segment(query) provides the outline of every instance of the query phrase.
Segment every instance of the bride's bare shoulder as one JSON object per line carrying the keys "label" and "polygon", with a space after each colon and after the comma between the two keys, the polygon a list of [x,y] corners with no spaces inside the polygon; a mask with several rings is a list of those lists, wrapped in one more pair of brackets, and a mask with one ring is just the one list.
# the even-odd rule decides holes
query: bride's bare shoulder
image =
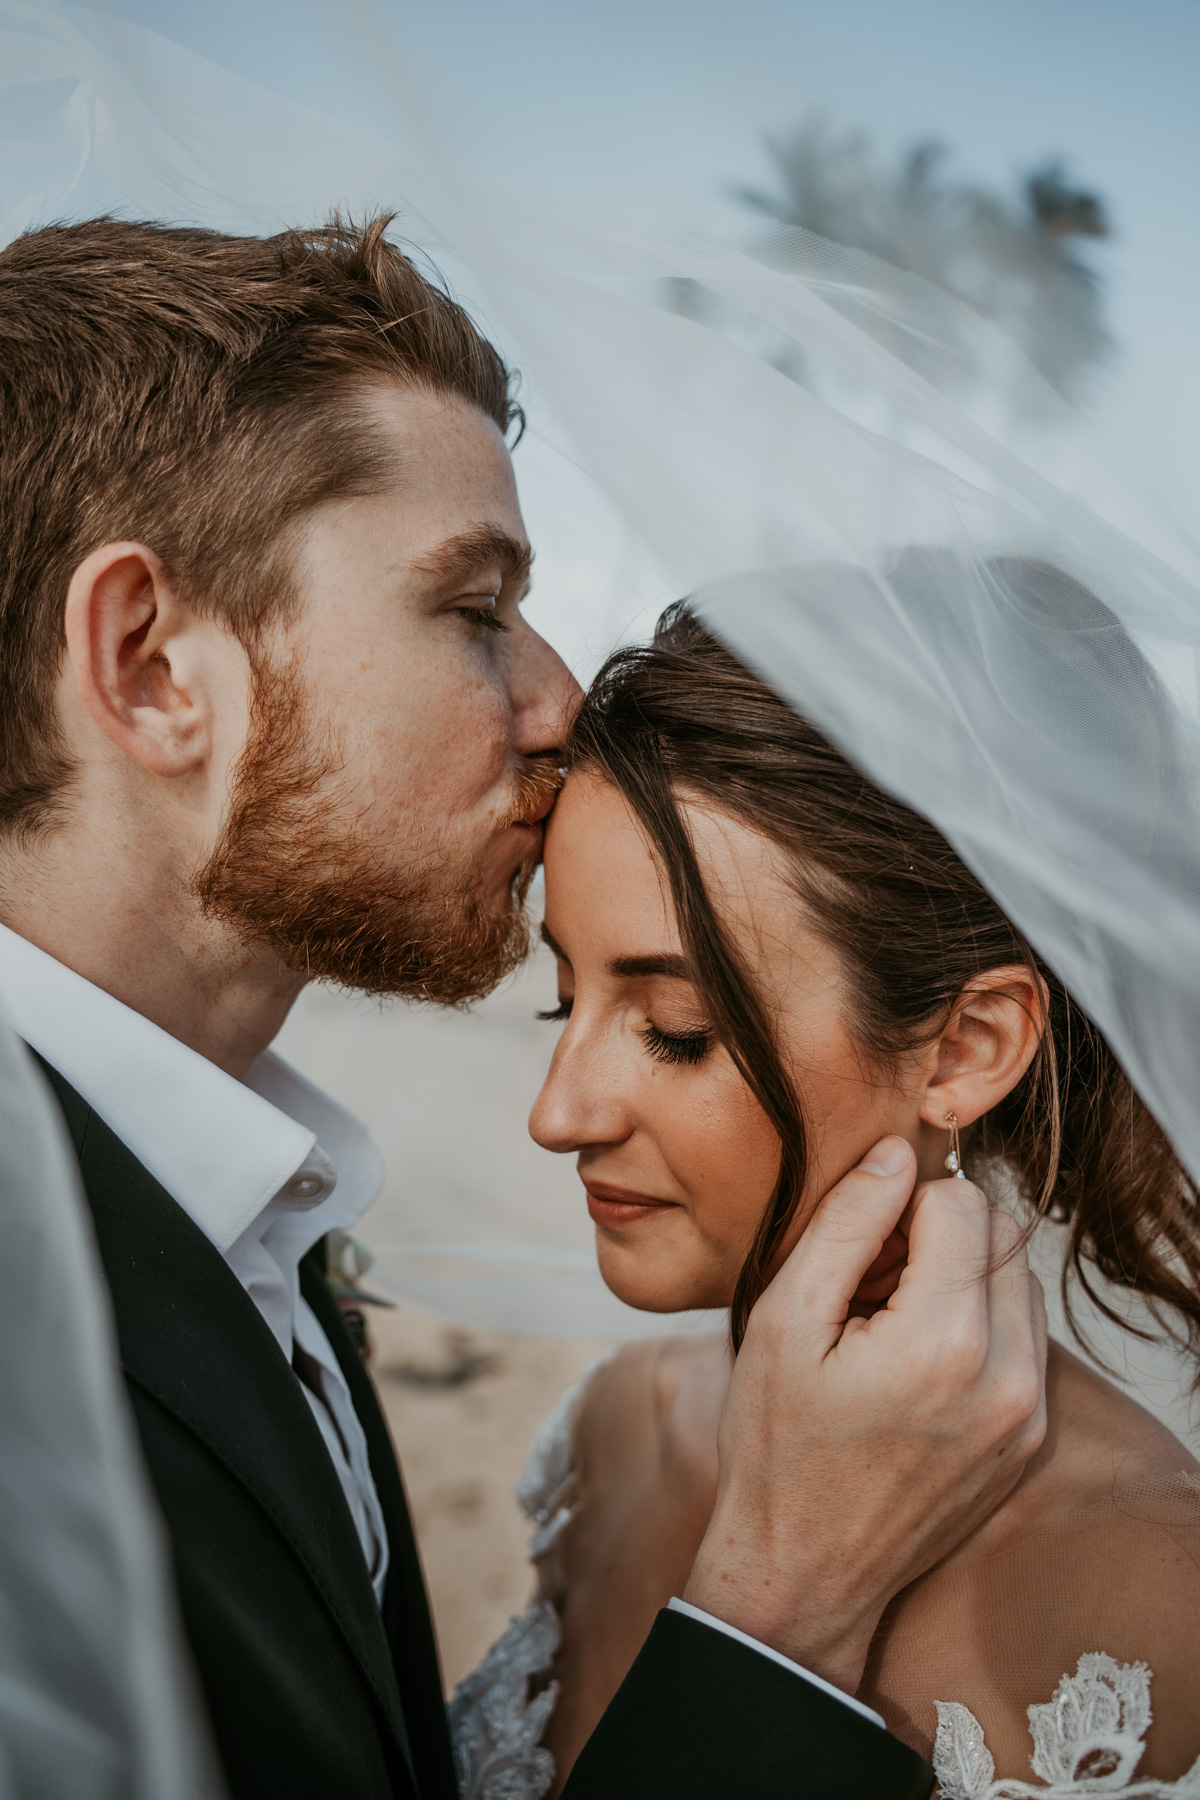
{"label": "bride's bare shoulder", "polygon": [[1052,1344],[1047,1370],[1048,1429],[1046,1442],[1015,1492],[974,1541],[969,1541],[957,1560],[973,1561],[1014,1548],[1030,1534],[1048,1528],[1060,1517],[1075,1516],[1113,1500],[1114,1495],[1186,1473],[1200,1478],[1200,1465],[1168,1427],[1100,1373],[1060,1345]]}
{"label": "bride's bare shoulder", "polygon": [[626,1487],[633,1476],[662,1483],[670,1497],[687,1512],[708,1516],[716,1481],[716,1430],[730,1377],[729,1341],[723,1333],[698,1336],[656,1339],[625,1346],[596,1371],[582,1397],[576,1417],[575,1448],[579,1467],[587,1484]]}
{"label": "bride's bare shoulder", "polygon": [[1049,1704],[1063,1680],[1075,1678],[1081,1658],[1111,1658],[1119,1680],[1139,1681],[1138,1664],[1147,1670],[1153,1719],[1138,1775],[1177,1780],[1200,1755],[1200,1723],[1194,1707],[1195,1648],[1200,1639],[1200,1466],[1165,1426],[1068,1352],[1055,1348],[1048,1379],[1050,1430],[1044,1451],[1012,1497],[974,1538],[893,1601],[876,1638],[865,1689],[896,1732],[929,1755],[937,1728],[936,1702],[958,1702],[977,1718],[1002,1778],[1029,1780],[1031,1748],[1029,1706]]}

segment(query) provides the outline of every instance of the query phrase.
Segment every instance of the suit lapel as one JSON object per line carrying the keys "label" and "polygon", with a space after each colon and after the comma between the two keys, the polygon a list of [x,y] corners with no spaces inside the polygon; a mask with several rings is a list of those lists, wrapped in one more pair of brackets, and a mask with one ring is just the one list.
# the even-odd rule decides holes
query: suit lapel
{"label": "suit lapel", "polygon": [[410,1761],[408,1736],[389,1647],[359,1541],[332,1463],[299,1383],[253,1303],[210,1241],[69,1084],[43,1061],[66,1116],[78,1156],[111,1295],[125,1374],[192,1432],[259,1503],[289,1544],[356,1657],[392,1732]]}

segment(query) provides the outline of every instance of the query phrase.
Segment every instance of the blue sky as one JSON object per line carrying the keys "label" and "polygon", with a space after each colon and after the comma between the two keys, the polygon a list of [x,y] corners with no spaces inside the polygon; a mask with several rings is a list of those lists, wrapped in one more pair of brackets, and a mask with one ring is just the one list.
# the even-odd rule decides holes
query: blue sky
{"label": "blue sky", "polygon": [[[1200,478],[1200,202],[1200,0],[756,0],[555,0],[381,1],[394,35],[464,156],[516,181],[674,225],[727,234],[739,227],[729,187],[768,174],[762,137],[820,109],[836,127],[864,127],[885,151],[930,134],[945,141],[960,173],[1003,183],[1047,154],[1062,154],[1078,178],[1098,188],[1109,202],[1117,236],[1096,257],[1110,284],[1110,316],[1121,353],[1105,384],[1101,406],[1121,435],[1143,442],[1186,517]],[[387,102],[362,65],[354,0],[115,0],[115,8],[302,100],[386,126]]]}

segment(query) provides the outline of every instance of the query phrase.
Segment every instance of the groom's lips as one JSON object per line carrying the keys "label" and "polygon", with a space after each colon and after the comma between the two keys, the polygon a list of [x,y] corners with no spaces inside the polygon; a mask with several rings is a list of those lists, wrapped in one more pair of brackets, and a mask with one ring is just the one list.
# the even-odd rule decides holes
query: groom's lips
{"label": "groom's lips", "polygon": [[557,801],[558,795],[557,791],[548,796],[533,810],[523,817],[522,822],[526,824],[535,824],[543,822],[549,815]]}
{"label": "groom's lips", "polygon": [[557,798],[556,792],[529,810],[509,820],[509,827],[529,831],[535,834],[539,846],[543,840],[545,822],[553,808]]}
{"label": "groom's lips", "polygon": [[588,1211],[594,1223],[609,1228],[621,1228],[628,1227],[675,1208],[678,1203],[664,1200],[607,1184],[588,1180],[584,1183],[587,1195]]}

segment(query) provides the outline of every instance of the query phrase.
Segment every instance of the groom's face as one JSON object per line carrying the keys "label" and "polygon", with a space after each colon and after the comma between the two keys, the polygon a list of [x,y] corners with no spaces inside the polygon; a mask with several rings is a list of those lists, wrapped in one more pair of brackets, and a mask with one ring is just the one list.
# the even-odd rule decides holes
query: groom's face
{"label": "groom's face", "polygon": [[392,449],[396,476],[384,492],[329,503],[309,517],[293,558],[300,606],[270,637],[259,672],[255,720],[225,831],[199,883],[208,911],[279,947],[291,967],[360,988],[454,1002],[485,992],[525,946],[520,901],[538,859],[562,744],[581,695],[565,665],[520,615],[530,555],[508,450],[495,424],[462,402],[385,388],[370,398],[372,421]]}

